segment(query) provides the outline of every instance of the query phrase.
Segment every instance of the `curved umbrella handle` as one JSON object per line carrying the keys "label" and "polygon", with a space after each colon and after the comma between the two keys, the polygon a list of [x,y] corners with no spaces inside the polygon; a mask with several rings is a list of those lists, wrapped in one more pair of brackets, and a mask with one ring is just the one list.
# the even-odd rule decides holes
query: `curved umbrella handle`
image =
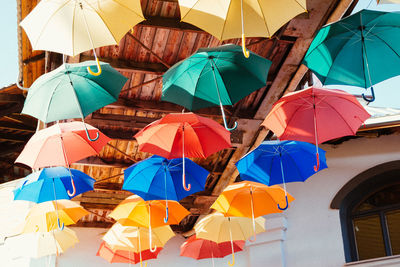
{"label": "curved umbrella handle", "polygon": [[76,193],[76,189],[74,181],[72,177],[71,178],[71,183],[73,190],[73,191],[71,194],[69,190],[67,190],[67,193],[69,197],[73,197]]}
{"label": "curved umbrella handle", "polygon": [[374,102],[375,100],[375,95],[373,87],[371,85],[371,94],[372,98],[370,99],[366,97],[364,93],[362,94],[362,98],[366,101],[370,103],[370,102]]}
{"label": "curved umbrella handle", "polygon": [[236,129],[238,125],[238,124],[235,120],[235,123],[233,127],[231,128],[229,128],[227,123],[225,113],[221,102],[220,101],[220,106],[223,119],[225,129],[229,131],[232,131]]}
{"label": "curved umbrella handle", "polygon": [[286,200],[286,206],[283,208],[281,208],[279,204],[277,205],[279,210],[283,210],[282,211],[287,209],[289,204],[288,202],[288,198],[286,194],[285,198]]}
{"label": "curved umbrella handle", "polygon": [[186,178],[185,174],[183,174],[182,179],[183,189],[184,187],[185,191],[190,191],[191,189],[191,184],[188,184],[188,186],[186,186],[186,181],[185,176]]}
{"label": "curved umbrella handle", "polygon": [[166,207],[166,215],[165,213],[166,217],[164,219],[164,223],[167,223],[169,218],[169,214],[168,207]]}
{"label": "curved umbrella handle", "polygon": [[228,262],[229,267],[230,266],[234,266],[235,264],[235,254],[233,251],[232,256],[232,264],[229,260]]}
{"label": "curved umbrella handle", "polygon": [[91,140],[89,141],[93,142],[98,140],[100,135],[99,136],[99,132],[96,132],[96,137],[93,139],[90,137],[89,132],[86,126],[85,121],[84,123],[83,121],[85,130],[88,140]]}
{"label": "curved umbrella handle", "polygon": [[60,226],[60,220],[58,217],[57,220],[58,229],[62,231],[63,230],[65,226],[63,222]]}
{"label": "curved umbrella handle", "polygon": [[101,75],[102,71],[100,63],[98,58],[96,56],[96,60],[97,72],[93,72],[90,68],[90,66],[87,67],[87,69],[88,73],[89,73],[94,76],[98,76]]}
{"label": "curved umbrella handle", "polygon": [[245,34],[242,34],[242,51],[245,58],[249,58],[250,54],[249,50],[246,49],[245,36]]}
{"label": "curved umbrella handle", "polygon": [[[141,258],[140,265],[142,267],[143,267],[143,263]],[[147,263],[146,261],[144,267],[147,267]]]}
{"label": "curved umbrella handle", "polygon": [[319,153],[316,153],[316,157],[317,165],[314,165],[314,171],[317,172],[318,172],[319,168],[320,168],[320,164]]}

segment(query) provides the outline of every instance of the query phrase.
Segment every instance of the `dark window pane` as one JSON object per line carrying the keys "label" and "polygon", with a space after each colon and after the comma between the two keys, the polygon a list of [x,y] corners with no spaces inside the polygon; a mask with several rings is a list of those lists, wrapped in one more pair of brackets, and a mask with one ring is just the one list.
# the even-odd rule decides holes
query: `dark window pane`
{"label": "dark window pane", "polygon": [[395,255],[400,254],[400,211],[398,210],[396,211],[389,212],[386,214],[387,218],[387,222],[392,250],[392,254]]}
{"label": "dark window pane", "polygon": [[392,185],[380,191],[375,193],[370,196],[356,207],[353,213],[362,212],[360,211],[365,211],[378,208],[396,204],[400,203],[400,184],[395,184],[397,185]]}
{"label": "dark window pane", "polygon": [[356,218],[353,220],[356,243],[358,254],[358,259],[361,260],[382,257],[386,256],[381,226],[380,219],[378,215],[368,216],[369,217]]}

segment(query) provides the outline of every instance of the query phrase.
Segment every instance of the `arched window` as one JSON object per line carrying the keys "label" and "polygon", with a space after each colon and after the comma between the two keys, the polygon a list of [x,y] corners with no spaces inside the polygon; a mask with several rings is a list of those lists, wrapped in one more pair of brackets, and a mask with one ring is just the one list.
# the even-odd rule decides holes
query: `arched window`
{"label": "arched window", "polygon": [[332,203],[331,208],[340,208],[340,213],[345,252],[346,258],[346,262],[357,261],[400,254],[400,162],[393,163],[393,162],[375,167],[359,175],[346,184],[336,196]]}

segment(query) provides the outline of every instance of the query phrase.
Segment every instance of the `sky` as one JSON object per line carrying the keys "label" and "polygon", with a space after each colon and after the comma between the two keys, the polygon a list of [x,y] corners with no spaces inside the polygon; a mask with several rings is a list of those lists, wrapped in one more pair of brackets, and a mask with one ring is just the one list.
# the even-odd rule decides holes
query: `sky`
{"label": "sky", "polygon": [[[17,17],[16,0],[7,0],[2,2],[2,7],[0,10],[0,25],[2,25],[0,31],[2,37],[0,45],[0,57],[2,60],[0,66],[0,88],[15,83],[18,77],[18,54],[17,31]],[[374,86],[377,100],[369,105],[379,107],[385,107],[400,108],[400,76],[399,76],[380,83]],[[387,11],[393,11],[400,10],[400,5],[377,5],[375,0],[360,0],[354,11],[355,12],[365,8]],[[364,89],[344,86],[330,86],[330,88],[342,89],[354,94],[360,94],[364,92]]]}

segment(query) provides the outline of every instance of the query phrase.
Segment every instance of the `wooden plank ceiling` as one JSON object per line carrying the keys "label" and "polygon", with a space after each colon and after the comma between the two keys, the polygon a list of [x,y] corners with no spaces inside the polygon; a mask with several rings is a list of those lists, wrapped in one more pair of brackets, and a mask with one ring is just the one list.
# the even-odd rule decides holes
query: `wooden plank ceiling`
{"label": "wooden plank ceiling", "polygon": [[[129,79],[122,90],[118,101],[95,112],[86,118],[86,122],[98,128],[113,139],[96,157],[91,157],[74,164],[73,168],[83,171],[97,180],[94,191],[86,193],[76,198],[86,208],[92,212],[80,222],[80,226],[108,226],[112,221],[106,217],[110,210],[129,194],[120,190],[123,182],[123,169],[131,164],[149,157],[148,153],[139,152],[137,144],[133,137],[135,133],[149,123],[171,112],[181,112],[183,108],[174,104],[160,101],[162,85],[162,74],[175,63],[188,57],[201,47],[212,47],[227,43],[240,44],[238,39],[221,42],[207,33],[191,25],[181,22],[177,0],[141,0],[143,12],[147,20],[134,27],[121,41],[118,45],[99,48],[96,51],[101,60],[109,63]],[[226,185],[237,179],[234,163],[252,147],[257,145],[266,138],[268,131],[259,127],[274,102],[286,92],[293,91],[304,83],[307,71],[300,63],[316,31],[324,24],[338,19],[351,9],[357,1],[345,0],[307,0],[309,13],[300,15],[282,28],[272,39],[260,38],[247,38],[247,45],[249,49],[273,62],[269,72],[267,86],[253,93],[232,107],[226,107],[230,123],[238,120],[239,126],[232,134],[233,147],[204,159],[193,160],[211,172],[206,185],[206,190],[184,199],[180,202],[193,213],[174,229],[178,232],[184,232],[191,229],[199,215],[208,213],[211,204]],[[35,131],[36,119],[18,114],[21,110],[25,93],[12,86],[0,93],[0,144],[3,149],[0,153],[0,175],[7,180],[26,175],[27,170],[12,165],[13,161],[21,150],[23,145]],[[19,27],[19,54],[21,81],[25,87],[29,87],[40,75],[57,67],[62,61],[61,55],[42,51],[32,51],[29,41],[24,32]],[[19,22],[37,5],[38,0],[17,0]],[[218,108],[202,109],[197,113],[223,123]],[[92,51],[66,60],[71,63],[93,59]]]}

